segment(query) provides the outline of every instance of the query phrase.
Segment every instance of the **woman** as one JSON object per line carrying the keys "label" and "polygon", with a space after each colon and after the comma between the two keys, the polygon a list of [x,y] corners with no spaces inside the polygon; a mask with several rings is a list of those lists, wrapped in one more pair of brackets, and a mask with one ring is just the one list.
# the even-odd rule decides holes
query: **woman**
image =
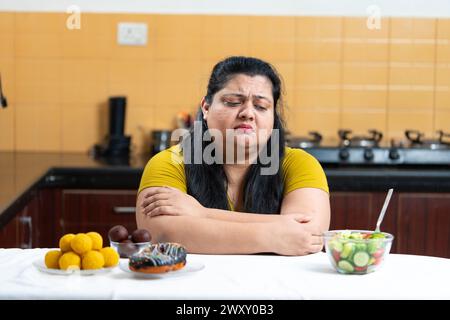
{"label": "woman", "polygon": [[[282,255],[303,255],[320,251],[322,247],[321,234],[329,228],[330,212],[328,187],[325,175],[318,161],[302,150],[285,147],[283,126],[280,119],[281,99],[281,81],[275,69],[269,64],[259,59],[246,57],[230,57],[218,63],[213,69],[209,82],[206,95],[202,100],[197,119],[201,124],[199,134],[195,134],[196,129],[183,139],[183,143],[155,155],[147,164],[142,177],[138,195],[136,216],[138,228],[149,229],[155,241],[169,241],[182,243],[190,253],[216,254],[246,254],[270,252]],[[275,163],[275,170],[269,169]]]}

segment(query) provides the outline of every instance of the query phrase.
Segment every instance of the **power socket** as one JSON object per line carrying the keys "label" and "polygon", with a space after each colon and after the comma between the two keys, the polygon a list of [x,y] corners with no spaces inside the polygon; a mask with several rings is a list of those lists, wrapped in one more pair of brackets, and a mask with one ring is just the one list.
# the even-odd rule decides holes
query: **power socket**
{"label": "power socket", "polygon": [[119,45],[132,46],[147,46],[147,24],[143,23],[126,23],[122,22],[118,23],[117,36],[117,42]]}

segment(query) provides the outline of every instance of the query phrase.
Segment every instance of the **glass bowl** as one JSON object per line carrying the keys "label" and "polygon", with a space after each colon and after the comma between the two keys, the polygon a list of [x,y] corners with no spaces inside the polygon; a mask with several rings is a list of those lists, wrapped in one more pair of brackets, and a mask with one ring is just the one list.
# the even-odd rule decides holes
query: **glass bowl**
{"label": "glass bowl", "polygon": [[365,274],[373,272],[380,268],[390,251],[394,237],[393,235],[383,232],[375,233],[374,231],[360,230],[332,230],[324,233],[324,243],[326,252],[329,259],[334,268],[340,273],[345,274]]}
{"label": "glass bowl", "polygon": [[151,245],[151,242],[142,242],[138,243],[128,242],[118,242],[110,241],[110,246],[116,250],[121,258],[128,258],[135,253],[139,252],[149,245]]}

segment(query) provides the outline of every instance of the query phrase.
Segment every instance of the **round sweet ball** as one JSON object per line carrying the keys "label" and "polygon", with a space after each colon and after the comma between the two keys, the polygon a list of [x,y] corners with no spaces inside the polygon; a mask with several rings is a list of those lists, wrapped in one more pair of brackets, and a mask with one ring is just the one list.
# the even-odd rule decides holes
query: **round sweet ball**
{"label": "round sweet ball", "polygon": [[119,255],[117,252],[117,251],[110,247],[103,247],[99,252],[103,255],[104,261],[104,268],[116,266],[119,262]]}
{"label": "round sweet ball", "polygon": [[128,235],[128,231],[124,226],[120,225],[116,225],[109,230],[108,235],[110,240],[114,242],[120,242],[125,240],[128,239],[129,233]]}
{"label": "round sweet ball", "polygon": [[60,238],[59,242],[59,246],[61,250],[63,253],[67,252],[72,251],[71,244],[71,242],[75,236],[75,234],[69,233],[70,234],[66,234]]}
{"label": "round sweet ball", "polygon": [[47,268],[54,269],[59,269],[59,259],[61,258],[62,254],[63,253],[59,250],[50,250],[52,251],[48,251],[45,256],[45,264]]}
{"label": "round sweet ball", "polygon": [[151,236],[148,230],[144,229],[138,229],[134,231],[133,232],[131,238],[134,243],[150,242],[151,240]]}
{"label": "round sweet ball", "polygon": [[91,250],[84,254],[81,261],[82,269],[85,270],[99,269],[103,268],[103,267],[105,263],[103,255],[98,251],[94,250]]}
{"label": "round sweet ball", "polygon": [[71,243],[71,247],[73,251],[80,255],[81,255],[91,250],[92,250],[92,241],[90,237],[83,233],[79,233],[72,239]]}
{"label": "round sweet ball", "polygon": [[69,251],[69,252],[64,253],[59,260],[59,265],[60,269],[64,270],[71,269],[77,269],[79,270],[81,266],[81,260],[80,256],[73,252]]}
{"label": "round sweet ball", "polygon": [[95,232],[88,232],[86,235],[90,237],[92,241],[92,250],[100,250],[103,246],[103,240],[102,236],[99,233]]}

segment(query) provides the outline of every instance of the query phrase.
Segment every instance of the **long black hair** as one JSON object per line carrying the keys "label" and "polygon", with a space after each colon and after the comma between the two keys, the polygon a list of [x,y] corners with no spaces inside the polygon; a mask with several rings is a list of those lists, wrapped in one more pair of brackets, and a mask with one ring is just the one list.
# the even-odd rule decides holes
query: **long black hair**
{"label": "long black hair", "polygon": [[[224,88],[228,81],[238,74],[243,74],[254,77],[258,75],[266,77],[271,81],[274,104],[274,119],[273,132],[278,131],[278,135],[273,135],[269,138],[265,147],[267,156],[271,158],[272,152],[278,153],[279,164],[274,175],[261,175],[261,169],[269,164],[263,164],[259,156],[256,163],[250,165],[244,180],[244,212],[274,214],[280,212],[283,191],[282,168],[281,164],[284,156],[285,139],[283,123],[279,112],[282,106],[281,97],[282,90],[280,77],[274,67],[268,63],[256,58],[239,56],[235,56],[224,59],[215,65],[210,76],[205,99],[208,104],[212,103],[215,93]],[[211,142],[201,140],[201,150],[195,150],[194,130],[191,130],[190,135],[184,139],[182,145],[185,162],[184,166],[187,184],[187,193],[194,197],[205,207],[230,210],[227,198],[227,179],[222,164],[216,162],[212,164],[205,163],[202,155],[201,163],[194,163],[195,154],[200,155]],[[208,127],[200,108],[196,117],[196,121],[201,121],[201,135],[208,131]],[[278,141],[271,143],[275,136]],[[272,145],[277,146],[272,151]],[[187,142],[190,147],[186,148]]]}

